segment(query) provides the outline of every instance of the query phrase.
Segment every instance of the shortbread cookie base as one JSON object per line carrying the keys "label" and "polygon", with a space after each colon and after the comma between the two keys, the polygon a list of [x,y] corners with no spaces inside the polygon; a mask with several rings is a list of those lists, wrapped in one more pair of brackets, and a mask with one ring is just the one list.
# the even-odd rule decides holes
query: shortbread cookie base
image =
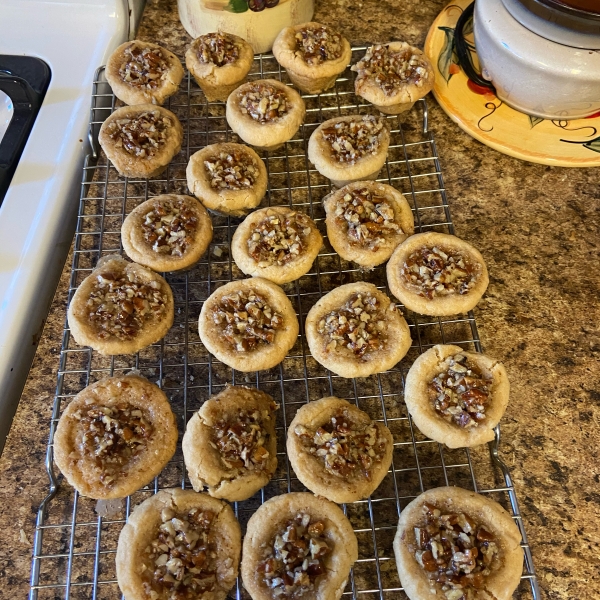
{"label": "shortbread cookie base", "polygon": [[135,508],[120,533],[116,556],[116,571],[119,588],[127,600],[147,600],[150,596],[146,593],[142,575],[145,566],[140,558],[144,555],[146,547],[154,540],[161,522],[161,510],[170,509],[176,513],[190,511],[193,507],[217,513],[211,528],[211,535],[218,561],[216,574],[217,584],[215,589],[202,595],[203,600],[224,600],[235,582],[238,570],[241,545],[241,529],[232,509],[228,504],[204,494],[199,494],[190,490],[171,489],[161,491],[146,500]]}
{"label": "shortbread cookie base", "polygon": [[288,429],[287,450],[290,462],[300,481],[312,492],[339,504],[354,502],[368,497],[376,490],[385,477],[392,462],[393,448],[393,436],[384,424],[378,422],[374,423],[380,435],[386,439],[385,451],[381,460],[375,464],[371,472],[370,482],[362,475],[350,479],[333,475],[325,469],[323,460],[308,452],[301,439],[295,432],[296,426],[301,425],[312,431],[330,421],[331,417],[343,412],[357,424],[368,424],[371,420],[367,414],[345,400],[334,397],[326,397],[302,406],[297,412]]}
{"label": "shortbread cookie base", "polygon": [[[411,109],[416,101],[424,97],[434,87],[435,73],[429,60],[427,60],[427,77],[422,86],[409,83],[403,84],[397,92],[390,95],[386,94],[378,84],[367,78],[363,78],[359,72],[355,80],[355,93],[371,103],[382,112],[389,114],[400,114]],[[394,52],[399,52],[408,49],[426,59],[428,59],[421,50],[404,42],[390,42],[387,46]]]}
{"label": "shortbread cookie base", "polygon": [[[174,315],[174,302],[171,288],[161,276],[141,265],[130,263],[117,255],[109,255],[101,259],[96,267],[89,276],[85,278],[77,289],[68,308],[67,318],[72,338],[81,346],[90,346],[101,354],[109,355],[126,354],[134,354],[140,350],[158,341],[164,337],[173,323]],[[154,282],[159,285],[160,291],[166,296],[165,311],[161,319],[151,318],[145,322],[134,338],[127,340],[121,340],[115,337],[102,339],[98,337],[96,328],[89,321],[87,304],[97,276],[105,272],[111,273],[124,271],[137,281],[147,284]]]}
{"label": "shortbread cookie base", "polygon": [[[398,246],[392,255],[386,267],[388,285],[393,295],[409,309],[419,314],[434,316],[448,316],[466,312],[474,308],[486,291],[489,281],[487,269],[482,255],[470,244],[456,236],[434,232],[414,234]],[[461,252],[471,261],[480,266],[480,274],[473,288],[463,295],[456,295],[439,296],[429,299],[420,295],[406,286],[400,273],[401,268],[410,254],[423,246],[431,248],[435,246]]]}
{"label": "shortbread cookie base", "polygon": [[219,67],[212,63],[203,63],[198,58],[196,49],[199,38],[195,40],[185,54],[186,66],[204,93],[209,102],[218,101],[225,102],[231,92],[243,83],[252,66],[254,58],[254,53],[251,45],[243,39],[233,34],[229,34],[239,46],[240,50],[238,58],[233,62]]}
{"label": "shortbread cookie base", "polygon": [[241,567],[241,574],[244,585],[254,600],[272,600],[272,593],[263,581],[257,567],[267,556],[276,535],[293,519],[300,513],[307,514],[323,523],[327,531],[327,542],[333,549],[325,564],[327,572],[318,579],[316,588],[309,597],[318,600],[339,600],[345,588],[351,567],[358,558],[358,547],[357,540],[350,523],[339,507],[331,502],[308,493],[289,493],[269,499],[249,519],[243,545],[243,555]]}
{"label": "shortbread cookie base", "polygon": [[[182,443],[184,459],[189,478],[195,491],[205,490],[213,497],[225,499],[231,502],[246,500],[267,484],[273,475],[277,466],[277,444],[275,426],[275,415],[273,399],[262,391],[241,386],[228,386],[225,390],[204,403],[188,422]],[[268,437],[264,447],[270,454],[264,469],[255,470],[227,468],[221,460],[219,452],[212,446],[213,429],[220,420],[233,419],[242,410],[252,413],[257,410],[261,415],[262,425]]]}
{"label": "shortbread cookie base", "polygon": [[308,65],[296,52],[296,42],[295,35],[301,29],[308,26],[321,27],[320,23],[310,22],[291,27],[286,27],[279,34],[273,44],[273,54],[280,65],[285,68],[292,83],[302,91],[311,94],[318,94],[334,86],[337,78],[345,69],[351,59],[351,48],[349,42],[342,36],[342,52],[340,58],[329,60],[317,65]]}
{"label": "shortbread cookie base", "polygon": [[[231,367],[243,372],[250,372],[269,369],[280,363],[285,357],[294,344],[298,336],[299,328],[297,317],[291,303],[281,288],[272,282],[259,277],[230,282],[219,288],[204,302],[199,318],[199,335],[206,348],[219,360]],[[275,332],[275,338],[272,344],[261,344],[254,350],[247,352],[237,351],[222,335],[222,329],[214,323],[212,314],[223,296],[240,290],[253,291],[262,297],[271,307],[274,311],[283,316],[283,326]]]}
{"label": "shortbread cookie base", "polygon": [[[354,182],[334,192],[325,198],[323,202],[326,213],[326,222],[328,239],[336,252],[345,260],[352,261],[364,267],[370,268],[381,264],[389,259],[395,248],[414,232],[414,218],[409,204],[404,196],[393,187],[385,184],[366,182]],[[351,242],[348,237],[348,226],[345,222],[341,222],[335,213],[337,207],[347,193],[365,188],[381,197],[384,197],[394,211],[394,221],[400,228],[402,232],[386,233],[384,242],[374,250],[365,247]]]}
{"label": "shortbread cookie base", "polygon": [[[457,345],[436,345],[418,357],[411,367],[406,377],[404,395],[406,404],[415,424],[424,435],[451,448],[470,447],[485,443],[494,439],[494,428],[502,417],[508,404],[510,384],[503,364],[482,354],[465,351]],[[459,353],[464,355],[479,368],[484,376],[492,378],[490,397],[486,404],[485,419],[475,427],[462,428],[453,423],[449,423],[438,414],[429,398],[428,385],[437,374],[444,371],[441,366],[445,359]]]}
{"label": "shortbread cookie base", "polygon": [[[105,378],[83,389],[69,404],[61,416],[54,437],[54,461],[69,483],[82,495],[96,499],[109,499],[126,497],[152,481],[160,472],[175,453],[178,435],[176,421],[164,392],[144,378],[136,375]],[[81,441],[82,433],[78,413],[93,405],[112,407],[121,404],[125,404],[142,410],[154,428],[153,434],[147,446],[126,468],[126,474],[118,478],[114,483],[107,485],[101,481],[102,471],[96,463],[96,458],[84,451]]]}
{"label": "shortbread cookie base", "polygon": [[414,528],[422,519],[423,504],[426,502],[447,513],[465,513],[474,519],[487,530],[495,535],[502,555],[503,566],[485,578],[483,588],[478,591],[478,597],[500,600],[509,600],[519,583],[523,568],[523,551],[520,545],[521,535],[511,516],[499,504],[484,496],[456,487],[441,487],[428,490],[417,497],[401,513],[394,542],[394,550],[399,577],[405,592],[410,600],[439,600],[444,597],[443,592],[434,587],[410,550],[410,546],[415,546]]}
{"label": "shortbread cookie base", "polygon": [[[206,210],[194,197],[172,194],[164,194],[153,198],[139,205],[125,218],[121,230],[121,239],[125,253],[134,261],[156,271],[163,272],[180,270],[189,267],[197,262],[208,248],[212,239],[213,229],[211,220]],[[187,208],[192,211],[197,220],[197,226],[194,232],[186,232],[187,236],[192,238],[192,242],[186,249],[182,256],[178,256],[154,251],[152,244],[145,239],[143,225],[146,214],[151,211],[156,204],[162,201],[174,201],[183,200]]]}
{"label": "shortbread cookie base", "polygon": [[[170,111],[162,107],[149,104],[120,107],[108,117],[101,126],[98,139],[103,150],[121,176],[133,178],[149,178],[157,176],[163,172],[176,154],[180,151],[183,138],[183,128],[178,118]],[[129,153],[122,147],[117,146],[115,141],[110,136],[107,129],[110,123],[126,118],[133,118],[141,113],[159,111],[163,118],[169,118],[172,124],[168,131],[168,138],[154,156],[137,157]]]}
{"label": "shortbread cookie base", "polygon": [[[186,169],[187,184],[189,189],[207,209],[216,213],[228,216],[242,217],[260,204],[267,190],[268,182],[267,172],[264,163],[257,153],[246,145],[233,143],[221,143],[210,145],[198,151],[191,156]],[[222,188],[218,192],[212,187],[204,165],[204,161],[221,152],[230,153],[235,151],[242,152],[253,157],[259,171],[258,176],[253,185],[247,188],[235,189]]]}
{"label": "shortbread cookie base", "polygon": [[[105,76],[116,97],[128,105],[150,104],[157,105],[162,105],[168,98],[176,93],[183,78],[184,74],[183,68],[177,56],[163,47],[153,43],[134,40],[122,44],[113,51],[106,65]],[[126,61],[125,50],[131,46],[141,48],[160,49],[168,65],[168,69],[161,80],[160,85],[155,89],[150,89],[140,86],[133,85],[124,80],[119,72],[121,65]]]}
{"label": "shortbread cookie base", "polygon": [[[272,151],[294,137],[304,119],[305,113],[305,103],[299,94],[292,88],[274,79],[252,81],[239,87],[228,96],[226,110],[226,119],[232,130],[245,142],[257,148],[267,151]],[[241,111],[239,102],[247,87],[259,83],[268,84],[286,93],[288,101],[291,107],[285,115],[272,122],[260,123]]]}
{"label": "shortbread cookie base", "polygon": [[367,155],[350,164],[337,161],[332,155],[329,143],[325,141],[322,134],[323,130],[332,127],[339,122],[350,122],[356,120],[360,115],[351,115],[329,119],[321,124],[310,136],[308,146],[308,158],[322,176],[329,178],[336,187],[342,187],[354,181],[375,179],[385,163],[390,140],[390,134],[386,125],[382,131],[380,144],[376,153]]}
{"label": "shortbread cookie base", "polygon": [[[306,339],[313,357],[322,365],[336,374],[347,378],[366,377],[372,374],[386,371],[398,363],[407,353],[412,343],[408,324],[386,295],[370,283],[358,282],[338,287],[321,298],[310,310],[307,316],[305,328]],[[352,351],[344,349],[332,350],[327,349],[328,340],[318,332],[318,324],[328,313],[339,308],[355,293],[369,293],[377,298],[385,315],[386,327],[386,340],[382,349],[370,352],[362,358],[356,357]]]}
{"label": "shortbread cookie base", "polygon": [[307,217],[310,233],[305,237],[304,246],[302,253],[281,266],[275,264],[266,266],[260,266],[260,261],[256,261],[250,254],[248,248],[248,241],[254,229],[269,215],[278,214],[284,216],[288,214],[298,212],[286,207],[266,207],[250,214],[237,228],[232,238],[231,249],[233,259],[242,272],[248,275],[263,277],[278,284],[284,284],[298,279],[310,270],[323,244],[323,239],[314,222]]}

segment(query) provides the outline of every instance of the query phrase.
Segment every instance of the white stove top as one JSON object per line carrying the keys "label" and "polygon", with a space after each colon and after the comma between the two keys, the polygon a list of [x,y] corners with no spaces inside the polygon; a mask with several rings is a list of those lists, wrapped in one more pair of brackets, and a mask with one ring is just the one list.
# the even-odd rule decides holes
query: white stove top
{"label": "white stove top", "polygon": [[[95,69],[104,63],[114,48],[129,37],[128,0],[1,0],[0,5],[0,54],[28,55],[42,58],[51,68],[50,85],[8,191],[0,208],[0,391],[0,451],[32,359],[73,234],[80,190],[83,157],[87,152],[87,131],[92,85]],[[0,97],[0,139],[3,121],[11,110]]]}

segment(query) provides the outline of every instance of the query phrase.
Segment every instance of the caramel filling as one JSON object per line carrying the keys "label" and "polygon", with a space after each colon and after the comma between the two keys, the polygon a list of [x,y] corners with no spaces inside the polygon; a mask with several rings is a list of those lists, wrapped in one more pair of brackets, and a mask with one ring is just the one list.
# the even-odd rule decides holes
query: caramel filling
{"label": "caramel filling", "polygon": [[283,596],[288,597],[295,595],[300,596],[315,589],[315,585],[319,577],[326,573],[325,560],[332,552],[332,548],[327,540],[325,524],[321,521],[311,519],[309,514],[298,514],[273,540],[267,557],[258,566],[258,573],[262,575],[263,581],[271,590],[273,597]]}

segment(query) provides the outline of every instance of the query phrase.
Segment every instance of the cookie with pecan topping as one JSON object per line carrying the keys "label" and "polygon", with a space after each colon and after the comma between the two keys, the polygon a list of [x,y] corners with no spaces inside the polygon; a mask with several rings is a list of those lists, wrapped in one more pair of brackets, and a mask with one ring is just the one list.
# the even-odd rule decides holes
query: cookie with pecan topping
{"label": "cookie with pecan topping", "polygon": [[202,205],[193,197],[174,194],[163,194],[150,199],[136,207],[124,220],[121,230],[121,238],[124,250],[131,259],[156,271],[173,271],[186,268],[197,262],[207,249],[212,239],[213,228],[209,215]]}
{"label": "cookie with pecan topping", "polygon": [[429,437],[452,448],[476,446],[494,439],[494,429],[502,417],[509,402],[509,383],[506,371],[502,363],[480,353],[468,352],[455,345],[436,345],[418,357],[407,374],[405,385],[405,399],[408,409],[420,431]]}
{"label": "cookie with pecan topping", "polygon": [[253,149],[243,144],[231,143],[217,143],[205,147],[192,155],[186,168],[187,186],[206,208],[219,214],[235,216],[243,216],[260,204],[267,190],[268,181],[266,168],[262,160]]}
{"label": "cookie with pecan topping", "polygon": [[218,359],[232,368],[245,372],[270,369],[280,363],[294,345],[299,331],[298,321],[291,303],[281,288],[270,281],[261,277],[229,282],[218,289],[204,302],[199,318],[199,335],[206,348]]}
{"label": "cookie with pecan topping", "polygon": [[341,187],[352,182],[361,180],[374,180],[385,163],[390,140],[390,133],[384,118],[370,115],[351,115],[329,119],[324,122],[311,134],[308,145],[308,158],[322,175],[330,179],[335,187]]}
{"label": "cookie with pecan topping", "polygon": [[257,148],[269,151],[277,149],[294,136],[303,122],[305,114],[305,104],[298,92],[277,80],[271,79],[264,79],[251,81],[238,87],[227,99],[226,114],[227,121],[232,130],[245,142]]}
{"label": "cookie with pecan topping", "polygon": [[176,422],[166,395],[155,385],[135,374],[117,377],[107,377],[83,389],[68,405],[60,417],[54,438],[54,461],[69,483],[83,495],[97,499],[124,498],[153,480],[175,453],[178,435]]}
{"label": "cookie with pecan topping", "polygon": [[185,55],[186,66],[205,95],[209,102],[218,101],[225,102],[232,91],[242,84],[251,68],[254,60],[254,52],[252,46],[242,38],[232,34],[219,31],[202,35],[194,40]]}
{"label": "cookie with pecan topping", "polygon": [[372,181],[360,181],[349,184],[327,196],[324,200],[328,238],[334,249],[341,257],[367,268],[376,266],[388,260],[396,247],[414,232],[414,219],[410,206],[405,197],[391,186]]}
{"label": "cookie with pecan topping", "polygon": [[486,290],[489,282],[487,270],[483,257],[473,246],[456,236],[434,232],[414,234],[397,247],[387,265],[387,279],[390,290],[407,308],[419,314],[437,316],[447,316],[466,312],[474,308]]}
{"label": "cookie with pecan topping", "polygon": [[422,51],[404,42],[392,42],[388,44],[379,44],[369,47],[364,56],[351,70],[358,72],[355,81],[355,93],[373,104],[377,109],[386,114],[400,114],[410,110],[416,101],[426,95],[433,87],[435,74],[430,61]]}
{"label": "cookie with pecan topping", "polygon": [[519,583],[523,569],[523,551],[521,547],[521,534],[510,514],[498,503],[485,496],[456,487],[441,487],[428,490],[420,495],[402,510],[394,543],[394,550],[399,577],[405,592],[410,600],[476,600],[482,598],[492,598],[496,600],[510,600]]}
{"label": "cookie with pecan topping", "polygon": [[391,432],[383,423],[372,421],[368,414],[346,401],[335,397],[327,397],[304,405],[297,412],[289,427],[287,439],[287,452],[294,471],[302,483],[314,493],[337,503],[350,503],[368,497],[375,491],[387,473],[392,461],[393,439]]}
{"label": "cookie with pecan topping", "polygon": [[305,327],[307,342],[314,358],[325,367],[340,376],[349,378],[364,377],[390,369],[404,357],[411,345],[411,338],[408,325],[401,314],[387,296],[370,283],[358,282],[340,286],[322,297],[310,310],[307,316]]}
{"label": "cookie with pecan topping", "polygon": [[150,178],[161,174],[176,154],[180,151],[183,138],[183,129],[176,115],[162,107],[148,104],[121,107],[111,114],[100,127],[99,142],[107,157],[122,176],[127,177]]}
{"label": "cookie with pecan topping", "polygon": [[270,600],[281,597],[308,598],[319,600],[339,600],[345,588],[351,568],[358,557],[358,543],[350,522],[338,506],[327,500],[308,493],[289,493],[269,499],[249,519],[243,545],[241,574],[244,585],[254,600]]}
{"label": "cookie with pecan topping", "polygon": [[235,583],[238,570],[241,546],[241,529],[232,509],[226,502],[189,490],[169,489],[160,491],[135,507],[119,536],[116,557],[116,572],[118,585],[126,600],[148,600],[197,599],[224,600]]}
{"label": "cookie with pecan topping", "polygon": [[349,42],[333,28],[316,22],[311,22],[284,28],[275,39],[272,51],[279,64],[285,68],[290,79],[301,91],[311,94],[318,94],[334,86],[337,76],[343,72],[351,59],[351,48]]}
{"label": "cookie with pecan topping", "polygon": [[259,390],[241,386],[227,386],[222,392],[206,401],[188,422],[182,443],[183,454],[188,475],[195,490],[202,491],[205,487],[211,496],[225,499],[231,502],[246,500],[267,484],[273,475],[277,466],[277,444],[275,428],[275,413],[277,406],[271,396]]}
{"label": "cookie with pecan topping", "polygon": [[147,104],[161,105],[171,96],[176,93],[183,77],[184,73],[181,63],[174,54],[157,44],[138,40],[133,40],[122,44],[114,50],[107,62],[105,72],[106,78],[112,89],[115,96],[128,105]]}
{"label": "cookie with pecan topping", "polygon": [[233,236],[231,244],[232,256],[238,267],[247,275],[260,276],[279,284],[294,281],[309,271],[322,245],[323,241],[315,223],[305,214],[286,207],[268,207],[253,212],[238,226]]}
{"label": "cookie with pecan topping", "polygon": [[174,302],[171,288],[161,276],[141,265],[127,262],[117,254],[101,258],[93,272],[81,282],[70,303],[67,316],[72,337],[79,345],[87,345],[104,355],[132,354],[160,340],[171,327],[174,317]]}

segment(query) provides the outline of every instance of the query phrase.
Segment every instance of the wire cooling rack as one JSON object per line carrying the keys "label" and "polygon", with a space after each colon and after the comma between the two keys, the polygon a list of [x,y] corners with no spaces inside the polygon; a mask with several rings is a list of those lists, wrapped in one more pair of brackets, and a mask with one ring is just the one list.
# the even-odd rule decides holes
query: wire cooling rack
{"label": "wire cooling rack", "polygon": [[[318,96],[305,96],[307,119],[295,137],[277,152],[263,155],[269,178],[269,188],[262,205],[286,205],[304,211],[317,222],[326,242],[308,275],[283,287],[298,314],[301,330],[296,344],[278,367],[253,374],[238,373],[212,357],[200,343],[196,324],[203,301],[223,283],[244,277],[230,258],[230,240],[239,220],[213,215],[214,239],[206,255],[192,270],[165,275],[175,294],[175,323],[163,340],[133,356],[106,357],[74,343],[65,324],[46,461],[51,490],[39,509],[36,525],[29,600],[66,599],[113,599],[119,596],[114,564],[118,535],[133,507],[162,488],[189,487],[180,446],[171,462],[152,483],[116,505],[108,516],[99,516],[96,501],[80,496],[58,475],[53,464],[53,435],[62,410],[81,389],[101,378],[137,370],[167,392],[182,435],[186,422],[205,400],[229,383],[255,386],[272,395],[280,405],[277,422],[279,467],[271,482],[251,499],[233,505],[244,531],[249,516],[270,496],[304,489],[291,470],[285,451],[285,432],[297,409],[307,402],[331,395],[346,398],[389,427],[394,435],[394,461],[384,481],[369,499],[343,506],[358,538],[359,556],[348,582],[343,598],[405,599],[395,566],[392,544],[400,511],[423,490],[442,485],[457,485],[492,497],[510,511],[521,533],[525,558],[523,576],[515,598],[541,598],[511,476],[498,454],[500,431],[488,448],[450,450],[424,437],[413,424],[403,401],[404,376],[417,355],[437,343],[454,343],[468,350],[482,351],[473,313],[444,319],[423,317],[404,310],[414,342],[406,358],[390,371],[362,379],[349,380],[334,375],[311,358],[302,331],[307,312],[320,297],[341,284],[359,280],[370,281],[386,291],[384,267],[365,272],[338,257],[327,241],[321,199],[331,191],[330,182],[319,174],[305,158],[309,136],[321,122],[333,116],[374,111],[354,95],[352,76],[349,70],[339,78],[334,89]],[[188,73],[168,106],[181,120],[185,132],[182,149],[160,178],[148,180],[123,179],[98,151],[94,137],[100,125],[116,106],[115,99],[99,68],[94,84],[90,126],[93,154],[86,158],[70,282],[70,296],[103,255],[121,252],[120,227],[126,215],[138,204],[159,193],[187,193],[185,168],[190,155],[210,143],[238,140],[227,126],[223,103],[208,103]],[[435,141],[428,129],[427,105],[422,99],[401,124],[395,116],[388,119],[392,132],[388,160],[379,177],[405,194],[413,209],[417,231],[453,232]],[[250,78],[272,77],[288,81],[271,55],[257,56]],[[228,597],[239,599],[249,597],[239,580]],[[354,48],[354,60],[365,48]]]}

